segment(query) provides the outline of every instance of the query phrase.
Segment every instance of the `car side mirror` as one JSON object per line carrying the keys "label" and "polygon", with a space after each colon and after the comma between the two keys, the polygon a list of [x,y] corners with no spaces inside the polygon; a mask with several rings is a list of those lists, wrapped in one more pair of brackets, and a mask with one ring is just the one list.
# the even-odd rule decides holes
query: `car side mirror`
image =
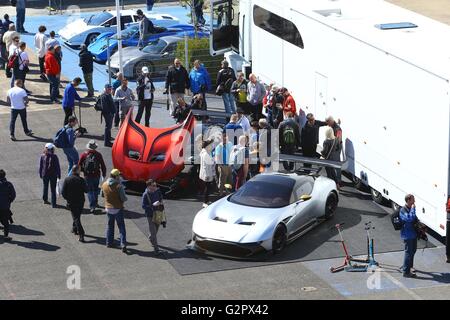
{"label": "car side mirror", "polygon": [[307,201],[311,199],[312,198],[311,195],[305,195],[307,194],[303,195],[300,197],[300,200],[305,201]]}
{"label": "car side mirror", "polygon": [[169,54],[169,52],[164,52],[162,55],[162,57],[167,57]]}

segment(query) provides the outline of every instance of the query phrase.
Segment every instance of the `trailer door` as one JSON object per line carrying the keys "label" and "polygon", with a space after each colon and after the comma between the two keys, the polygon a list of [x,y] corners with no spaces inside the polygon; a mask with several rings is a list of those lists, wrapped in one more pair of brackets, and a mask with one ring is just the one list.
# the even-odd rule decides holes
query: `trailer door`
{"label": "trailer door", "polygon": [[211,0],[211,29],[212,31],[210,35],[210,55],[219,55],[232,50],[238,52],[239,48],[239,6],[237,0]]}

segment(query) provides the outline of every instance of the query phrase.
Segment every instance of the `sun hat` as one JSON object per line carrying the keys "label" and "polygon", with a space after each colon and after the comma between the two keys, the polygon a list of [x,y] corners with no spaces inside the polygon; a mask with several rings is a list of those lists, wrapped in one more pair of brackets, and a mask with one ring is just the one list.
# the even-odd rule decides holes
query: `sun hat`
{"label": "sun hat", "polygon": [[97,149],[98,146],[94,140],[90,140],[88,144],[86,146],[87,149],[93,150]]}

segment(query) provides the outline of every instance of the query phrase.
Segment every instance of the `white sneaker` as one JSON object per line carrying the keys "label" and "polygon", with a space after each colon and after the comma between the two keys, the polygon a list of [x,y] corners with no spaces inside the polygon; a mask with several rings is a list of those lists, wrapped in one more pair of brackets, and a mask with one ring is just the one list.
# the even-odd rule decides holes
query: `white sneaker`
{"label": "white sneaker", "polygon": [[207,203],[203,203],[202,207],[203,205],[203,208],[207,208],[209,205]]}

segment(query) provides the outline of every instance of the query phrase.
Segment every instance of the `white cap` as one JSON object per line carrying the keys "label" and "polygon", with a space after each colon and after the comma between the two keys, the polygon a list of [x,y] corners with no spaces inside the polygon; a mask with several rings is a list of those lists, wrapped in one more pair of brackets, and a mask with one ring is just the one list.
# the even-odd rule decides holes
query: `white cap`
{"label": "white cap", "polygon": [[49,149],[53,149],[56,147],[51,143],[47,143],[45,146],[45,148]]}
{"label": "white cap", "polygon": [[145,67],[142,67],[142,73],[146,74],[149,73],[149,70],[147,66],[143,66]]}

